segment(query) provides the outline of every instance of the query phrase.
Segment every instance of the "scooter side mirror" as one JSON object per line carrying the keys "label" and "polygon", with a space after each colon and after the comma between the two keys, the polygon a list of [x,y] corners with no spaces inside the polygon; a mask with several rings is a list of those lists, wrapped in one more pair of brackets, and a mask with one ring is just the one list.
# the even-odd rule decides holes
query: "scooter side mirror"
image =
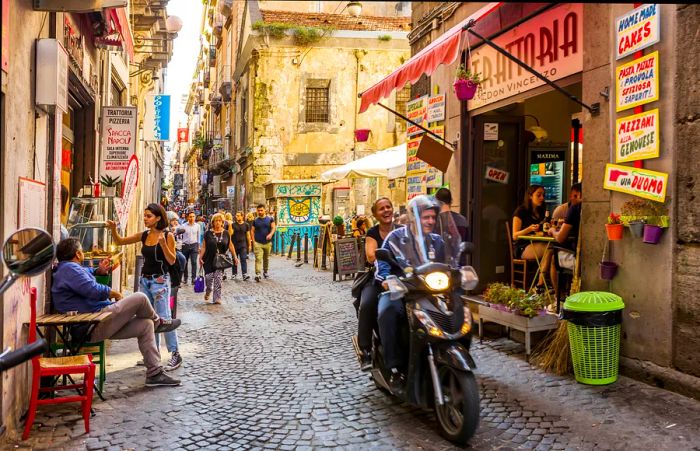
{"label": "scooter side mirror", "polygon": [[461,242],[459,246],[459,249],[460,255],[467,253],[467,254],[471,254],[474,250],[474,246],[472,242]]}
{"label": "scooter side mirror", "polygon": [[24,276],[31,277],[45,272],[51,265],[55,256],[55,246],[52,238],[46,231],[36,228],[24,228],[15,232],[5,241],[3,248],[2,257],[10,272],[10,273],[0,284],[0,294],[6,290],[14,281],[17,277]]}

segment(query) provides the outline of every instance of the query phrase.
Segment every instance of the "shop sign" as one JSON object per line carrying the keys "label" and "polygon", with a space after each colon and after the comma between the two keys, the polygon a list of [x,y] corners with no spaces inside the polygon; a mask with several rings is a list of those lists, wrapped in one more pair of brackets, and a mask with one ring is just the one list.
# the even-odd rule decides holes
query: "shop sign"
{"label": "shop sign", "polygon": [[618,119],[616,122],[616,163],[631,161],[655,158],[659,157],[659,110],[655,109],[646,112]]}
{"label": "shop sign", "polygon": [[130,160],[135,151],[136,139],[137,112],[136,107],[120,107],[104,106],[101,111],[101,163],[100,174],[112,177],[123,177],[128,167]]}
{"label": "shop sign", "polygon": [[[494,42],[550,80],[558,80],[582,71],[583,63],[583,5],[579,3],[566,3],[548,10],[527,21],[521,25],[493,39]],[[483,45],[471,52],[471,71],[481,73],[482,82],[474,98],[468,102],[468,109],[473,110],[543,85],[543,81],[533,75],[488,45]]]}
{"label": "shop sign", "polygon": [[178,143],[187,143],[189,140],[189,129],[187,128],[178,128],[177,132],[178,134]]}
{"label": "shop sign", "polygon": [[412,176],[408,176],[406,180],[407,198],[408,201],[421,194],[425,194],[426,190],[424,173],[422,173]]}
{"label": "shop sign", "polygon": [[509,172],[505,171],[495,168],[487,166],[485,174],[485,179],[488,180],[503,184],[507,184],[509,179]]}
{"label": "shop sign", "polygon": [[616,59],[620,59],[659,42],[660,38],[660,9],[658,4],[645,4],[617,18],[615,23],[616,31],[616,41],[617,45],[616,54]]}
{"label": "shop sign", "polygon": [[659,96],[659,53],[656,51],[631,62],[617,67],[616,70],[616,80],[617,84],[616,95],[616,111],[619,112],[631,108],[658,100]]}
{"label": "shop sign", "polygon": [[41,39],[37,41],[36,50],[36,91],[35,100],[37,105],[43,105],[54,106],[63,111],[67,111],[68,82],[68,54],[62,45],[55,39]]}
{"label": "shop sign", "polygon": [[668,175],[665,173],[619,165],[607,164],[606,169],[604,183],[604,188],[610,190],[621,192],[659,202],[665,202],[666,188]]}
{"label": "shop sign", "polygon": [[552,162],[565,161],[566,157],[566,151],[562,150],[536,150],[531,153],[531,162],[532,164]]}
{"label": "shop sign", "polygon": [[443,173],[436,168],[428,166],[425,176],[426,188],[440,188],[443,183]]}
{"label": "shop sign", "polygon": [[126,230],[130,209],[134,200],[138,183],[139,164],[137,156],[134,154],[130,158],[126,172],[124,174],[124,181],[122,189],[121,198],[115,198],[114,200],[117,217],[119,222],[119,226],[122,231]]}
{"label": "shop sign", "polygon": [[497,141],[498,139],[499,127],[499,123],[484,123],[484,141]]}
{"label": "shop sign", "polygon": [[[427,126],[427,114],[428,96],[425,96],[406,103],[406,116],[412,121],[425,127]],[[407,127],[407,136],[410,137],[424,133],[424,131],[418,127],[409,123]]]}
{"label": "shop sign", "polygon": [[445,120],[445,94],[440,94],[429,98],[428,102],[427,117],[427,122],[432,122],[441,121]]}
{"label": "shop sign", "polygon": [[235,186],[228,185],[227,188],[227,198],[235,198]]}
{"label": "shop sign", "polygon": [[151,95],[146,97],[146,107],[143,124],[143,141],[168,141],[170,138],[170,95]]}

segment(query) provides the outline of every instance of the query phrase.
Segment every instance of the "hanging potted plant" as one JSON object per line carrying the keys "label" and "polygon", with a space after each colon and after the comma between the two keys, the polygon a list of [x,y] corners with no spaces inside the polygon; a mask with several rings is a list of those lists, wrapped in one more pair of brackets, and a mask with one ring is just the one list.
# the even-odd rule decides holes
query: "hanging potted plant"
{"label": "hanging potted plant", "polygon": [[618,264],[612,261],[606,260],[606,258],[608,247],[608,241],[606,241],[604,245],[603,255],[599,264],[600,274],[601,279],[610,281],[614,278],[617,272],[618,268]]}
{"label": "hanging potted plant", "polygon": [[624,227],[620,218],[620,215],[611,212],[607,220],[606,228],[608,239],[609,241],[617,240],[621,240],[622,238]]}
{"label": "hanging potted plant", "polygon": [[642,199],[633,199],[624,203],[621,208],[621,219],[629,228],[632,234],[636,238],[641,238],[643,235],[644,226],[647,221],[647,217],[649,214],[647,210],[647,201]]}
{"label": "hanging potted plant", "polygon": [[368,140],[371,130],[369,129],[357,129],[354,131],[355,139],[358,142],[365,142]]}
{"label": "hanging potted plant", "polygon": [[456,72],[456,78],[453,84],[454,91],[456,96],[460,101],[471,100],[474,96],[481,80],[480,77],[480,73],[472,73],[470,69],[465,68],[464,64],[460,64],[460,65]]}
{"label": "hanging potted plant", "polygon": [[669,223],[668,211],[666,206],[663,203],[649,202],[651,213],[644,227],[643,242],[649,244],[658,244],[664,231],[664,227],[668,227]]}
{"label": "hanging potted plant", "polygon": [[108,175],[104,175],[100,177],[100,183],[103,188],[102,197],[114,197],[116,194],[116,188],[120,180],[120,176],[112,177]]}

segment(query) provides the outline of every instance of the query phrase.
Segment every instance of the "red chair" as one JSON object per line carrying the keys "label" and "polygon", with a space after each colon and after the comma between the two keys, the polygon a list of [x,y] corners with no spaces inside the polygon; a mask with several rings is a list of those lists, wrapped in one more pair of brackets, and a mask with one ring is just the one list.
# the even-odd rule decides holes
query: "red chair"
{"label": "red chair", "polygon": [[[35,357],[32,361],[32,388],[30,404],[23,435],[23,441],[28,438],[36,414],[36,410],[39,405],[75,402],[80,402],[82,406],[82,415],[84,420],[86,433],[89,433],[89,423],[93,393],[93,383],[95,376],[95,365],[92,361],[92,355],[78,355],[76,356],[57,357],[51,358]],[[41,378],[47,376],[57,378],[62,376],[82,374],[83,378],[82,383],[74,383],[67,385],[57,385],[50,387],[40,387]],[[36,339],[36,288],[31,288],[31,317],[28,342],[32,344]],[[39,399],[39,393],[62,391],[60,390],[76,390],[77,394],[68,396],[56,397],[45,399]]]}

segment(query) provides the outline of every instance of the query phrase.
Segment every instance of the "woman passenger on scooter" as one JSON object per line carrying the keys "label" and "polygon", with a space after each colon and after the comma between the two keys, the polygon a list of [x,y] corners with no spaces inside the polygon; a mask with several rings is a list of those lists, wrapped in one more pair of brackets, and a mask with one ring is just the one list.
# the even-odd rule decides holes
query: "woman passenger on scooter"
{"label": "woman passenger on scooter", "polygon": [[[440,235],[433,233],[440,210],[440,203],[432,196],[420,195],[410,201],[407,208],[408,220],[407,226],[394,230],[385,238],[382,248],[388,250],[401,268],[392,267],[388,262],[377,261],[376,279],[385,289],[389,288],[385,280],[390,275],[402,276],[404,268],[411,267],[415,268],[429,262],[445,262],[445,243]],[[392,373],[390,383],[393,388],[400,390],[404,382],[405,356],[401,349],[400,332],[402,324],[406,322],[406,314],[403,302],[390,299],[389,292],[383,292],[379,298],[378,313],[378,322],[380,337],[384,351],[385,365]]]}
{"label": "woman passenger on scooter", "polygon": [[[366,372],[371,366],[372,333],[377,320],[379,294],[382,290],[379,282],[373,278],[362,289],[358,314],[358,342],[361,352],[361,369]],[[393,221],[394,211],[392,201],[384,196],[375,201],[371,208],[372,213],[378,223],[367,231],[365,239],[365,252],[367,264],[371,266],[373,272],[376,258],[375,251],[382,246],[384,240],[390,232],[396,228]]]}

